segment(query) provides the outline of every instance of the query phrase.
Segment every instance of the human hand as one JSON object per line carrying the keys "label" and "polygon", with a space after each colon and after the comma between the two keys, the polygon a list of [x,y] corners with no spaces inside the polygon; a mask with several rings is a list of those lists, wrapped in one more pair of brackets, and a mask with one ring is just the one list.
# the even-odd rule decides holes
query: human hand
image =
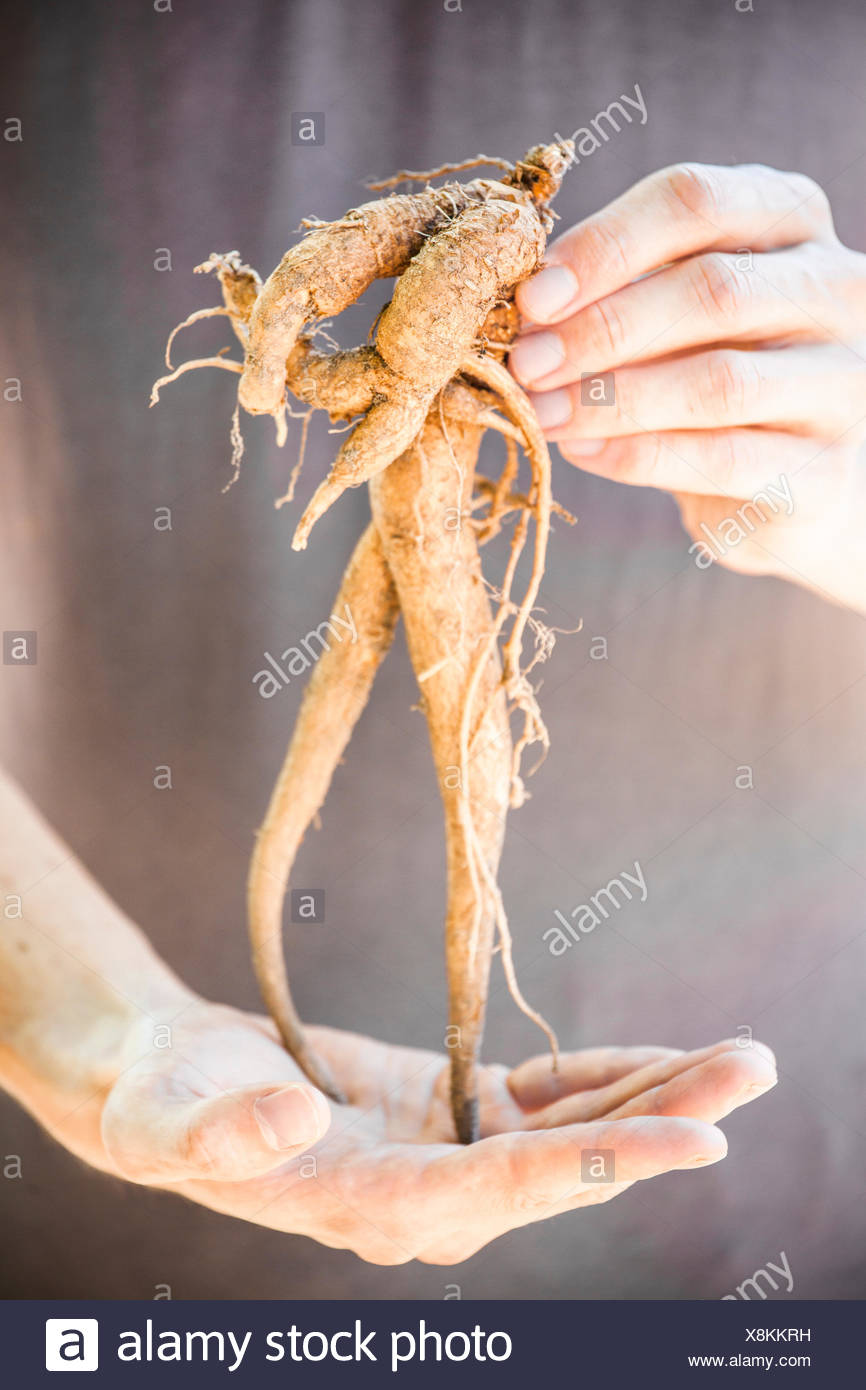
{"label": "human hand", "polygon": [[[117,1176],[179,1192],[208,1207],[285,1232],[301,1233],[332,1247],[348,1248],[372,1263],[397,1264],[413,1258],[438,1265],[459,1262],[510,1229],[617,1196],[633,1183],[675,1169],[701,1166],[724,1158],[727,1143],[715,1122],[775,1084],[773,1055],[759,1043],[745,1050],[731,1041],[691,1053],[656,1047],[599,1048],[566,1055],[554,1075],[548,1054],[515,1068],[485,1067],[481,1087],[482,1140],[467,1148],[454,1143],[445,1056],[321,1028],[309,1032],[349,1098],[347,1105],[332,1105],[303,1078],[267,1019],[198,1001],[185,1008],[173,1027],[172,1047],[159,1050],[152,1046],[152,1025],[130,1038],[126,1061],[108,1095],[102,1114],[102,1153],[85,1156]],[[581,1152],[612,1150],[615,1181],[581,1182]]]}
{"label": "human hand", "polygon": [[[826,194],[809,178],[756,165],[723,167],[683,164],[655,173],[559,237],[548,249],[543,270],[517,288],[517,302],[527,329],[512,347],[510,370],[530,392],[542,425],[567,460],[590,472],[624,483],[661,488],[674,494],[699,568],[716,561],[742,573],[775,575],[794,580],[837,600],[866,610],[866,568],[862,561],[862,536],[866,518],[866,472],[857,452],[866,435],[866,257],[839,243]],[[613,374],[595,387],[583,377]]]}

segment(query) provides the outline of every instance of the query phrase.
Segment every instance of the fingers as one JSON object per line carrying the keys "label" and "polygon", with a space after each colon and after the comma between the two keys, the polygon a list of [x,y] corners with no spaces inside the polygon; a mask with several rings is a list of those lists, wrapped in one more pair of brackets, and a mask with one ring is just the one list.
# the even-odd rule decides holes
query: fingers
{"label": "fingers", "polygon": [[425,1203],[431,1236],[415,1250],[416,1257],[428,1263],[447,1264],[459,1262],[509,1230],[580,1207],[609,1200],[633,1183],[676,1169],[698,1168],[722,1160],[728,1148],[722,1131],[695,1118],[637,1117],[596,1124],[577,1124],[553,1130],[515,1132],[491,1137],[439,1160],[427,1174]]}
{"label": "fingers", "polygon": [[[597,1179],[620,1186],[653,1177],[672,1170],[698,1167],[721,1160],[728,1150],[724,1135],[712,1125],[689,1117],[638,1117],[591,1124],[576,1124],[553,1130],[526,1131],[485,1139],[465,1152],[463,1178],[483,1183],[512,1226],[517,1215],[524,1221],[541,1219],[548,1209],[578,1206],[583,1200],[598,1200]],[[604,1177],[600,1179],[600,1166],[592,1172],[593,1155],[601,1155]]]}
{"label": "fingers", "polygon": [[804,338],[823,341],[850,330],[848,303],[841,280],[848,262],[813,246],[766,255],[713,253],[694,256],[662,270],[590,304],[558,325],[519,337],[508,359],[512,372],[524,387],[547,390],[609,369],[706,344]]}
{"label": "fingers", "polygon": [[525,1110],[538,1109],[576,1091],[605,1086],[649,1064],[681,1056],[680,1049],[646,1046],[600,1047],[562,1055],[557,1072],[553,1072],[549,1053],[529,1059],[511,1072],[507,1078],[508,1089],[515,1100]]}
{"label": "fingers", "polygon": [[268,1172],[317,1142],[327,1132],[331,1113],[325,1097],[310,1085],[245,1087],[204,1098],[174,1092],[149,1073],[117,1084],[106,1105],[102,1122],[103,1141],[121,1176],[136,1182],[161,1184],[198,1179],[227,1182],[242,1181]]}
{"label": "fingers", "polygon": [[755,1049],[749,1048],[720,1053],[678,1075],[662,1085],[646,1090],[612,1113],[611,1118],[642,1115],[687,1116],[713,1124],[741,1106],[749,1103],[778,1084],[775,1064]]}
{"label": "fingers", "polygon": [[736,1108],[752,1100],[776,1084],[776,1069],[772,1055],[758,1045],[745,1050],[728,1043],[679,1060],[679,1066],[675,1063],[645,1069],[642,1077],[635,1074],[624,1086],[607,1088],[607,1093],[568,1098],[548,1107],[533,1118],[533,1124],[549,1126],[564,1125],[601,1118],[615,1119],[640,1115],[680,1115],[715,1123]]}
{"label": "fingers", "polygon": [[714,250],[735,251],[743,247],[762,252],[814,239],[830,240],[834,235],[828,200],[818,185],[804,175],[782,172],[758,165],[726,167],[683,163],[654,173],[556,240],[547,250],[544,269],[517,288],[517,304],[527,321],[542,324],[555,323],[632,282],[636,277],[695,252]]}
{"label": "fingers", "polygon": [[605,377],[532,395],[533,405],[547,437],[553,441],[606,438],[679,429],[719,429],[751,425],[773,425],[834,438],[848,430],[862,427],[866,358],[849,348],[821,346],[754,352],[725,349],[697,352],[682,358],[624,367]]}
{"label": "fingers", "polygon": [[[729,500],[751,498],[766,507],[766,516],[791,515],[800,502],[826,493],[828,472],[834,449],[817,439],[764,428],[741,428],[714,430],[675,430],[644,433],[606,440],[562,440],[558,446],[564,458],[585,471],[623,484],[710,496],[720,496]],[[822,455],[821,471],[806,467]],[[587,453],[588,443],[598,447]]]}
{"label": "fingers", "polygon": [[[592,1121],[632,1113],[645,1113],[640,1107],[635,1111],[625,1109],[629,1104],[650,1093],[655,1095],[669,1083],[700,1068],[704,1064],[724,1056],[723,1075],[736,1078],[741,1073],[746,1078],[744,1084],[750,1084],[752,1077],[775,1077],[775,1059],[770,1049],[758,1042],[753,1042],[748,1049],[739,1047],[735,1040],[728,1039],[711,1046],[652,1062],[602,1088],[568,1097],[548,1106],[533,1116],[533,1125],[546,1127]],[[655,1113],[650,1102],[646,1113]],[[683,1113],[675,1109],[669,1113]]]}

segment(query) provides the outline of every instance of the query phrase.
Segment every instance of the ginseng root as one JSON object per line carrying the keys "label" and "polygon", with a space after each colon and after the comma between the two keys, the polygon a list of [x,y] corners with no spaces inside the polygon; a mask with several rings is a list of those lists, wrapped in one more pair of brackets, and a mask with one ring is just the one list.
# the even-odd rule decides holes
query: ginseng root
{"label": "ginseng root", "polygon": [[[495,164],[498,176],[377,199],[328,224],[308,219],[304,236],[265,282],[233,252],[211,256],[198,270],[219,275],[224,304],[195,312],[178,329],[221,314],[228,317],[243,351],[242,364],[219,355],[181,364],[154,385],[152,396],[194,367],[212,365],[240,374],[238,402],[248,413],[273,415],[280,444],[286,435],[287,387],[305,406],[301,454],[282,504],[291,500],[313,409],[351,427],[327,479],[316,489],[291,544],[302,550],[314,524],[347,487],[369,483],[373,517],[348,564],[336,603],[351,612],[358,640],[324,649],[308,684],[287,753],[253,852],[248,883],[249,926],[256,977],[288,1050],[311,1080],[338,1100],[340,1087],[310,1047],[290,994],[282,945],[283,901],[299,844],[321,807],[402,612],[444,806],[448,894],[445,926],[452,1108],[457,1139],[470,1143],[479,1133],[477,1074],[494,941],[497,937],[508,987],[521,1008],[546,1032],[556,1066],[556,1035],[521,996],[513,968],[509,928],[497,879],[507,812],[526,798],[520,762],[528,746],[549,744],[529,673],[552,649],[553,635],[536,613],[553,510],[549,454],[531,404],[500,362],[517,328],[514,287],[541,264],[552,217],[549,206],[574,155],[570,141],[534,147],[514,166],[481,157],[420,175],[404,173],[373,187],[436,177],[481,163]],[[375,342],[355,349],[321,351],[317,320],[340,313],[379,277],[399,276],[391,301],[377,317]],[[477,547],[513,521],[510,552],[498,587],[483,576]],[[475,478],[481,436],[490,428],[505,436],[507,456],[499,479]],[[534,537],[529,576],[521,597],[513,597],[519,561],[531,533]],[[236,408],[231,434],[236,475],[243,447]],[[529,483],[518,485],[519,446],[529,462]],[[511,715],[523,723],[512,739]]]}

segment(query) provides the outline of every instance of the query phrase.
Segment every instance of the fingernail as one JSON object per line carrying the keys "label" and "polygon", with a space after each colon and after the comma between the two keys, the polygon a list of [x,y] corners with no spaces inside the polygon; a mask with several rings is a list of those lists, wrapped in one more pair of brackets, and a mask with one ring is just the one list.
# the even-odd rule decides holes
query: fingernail
{"label": "fingernail", "polygon": [[565,424],[570,420],[572,413],[571,399],[568,390],[558,389],[552,391],[533,394],[531,400],[542,429],[551,429]]}
{"label": "fingernail", "polygon": [[521,310],[530,318],[540,322],[547,322],[561,315],[577,297],[579,288],[577,278],[570,268],[560,265],[553,265],[543,269],[520,286],[519,301]]}
{"label": "fingernail", "polygon": [[569,439],[566,444],[560,445],[561,452],[568,458],[574,455],[585,457],[599,454],[605,448],[608,441],[604,439]]}
{"label": "fingernail", "polygon": [[307,1089],[301,1086],[291,1085],[268,1096],[259,1098],[254,1102],[253,1110],[263,1137],[268,1146],[278,1151],[305,1145],[319,1138],[322,1128],[314,1102]]}
{"label": "fingernail", "polygon": [[565,359],[565,349],[562,339],[557,333],[546,331],[527,335],[516,342],[509,355],[509,365],[513,373],[525,385],[541,379],[556,370]]}

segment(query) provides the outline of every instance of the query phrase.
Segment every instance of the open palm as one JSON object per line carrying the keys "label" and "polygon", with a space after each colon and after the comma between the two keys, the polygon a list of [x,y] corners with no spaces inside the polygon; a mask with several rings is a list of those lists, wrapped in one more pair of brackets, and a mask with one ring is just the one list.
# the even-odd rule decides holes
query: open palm
{"label": "open palm", "polygon": [[448,1099],[448,1058],[435,1052],[389,1046],[367,1038],[323,1028],[310,1031],[350,1100],[346,1105],[331,1104],[309,1084],[280,1045],[269,1020],[222,1006],[196,1002],[176,1022],[170,1049],[145,1047],[115,1081],[102,1112],[102,1155],[87,1157],[120,1176],[176,1191],[215,1210],[352,1251],[371,1262],[394,1265],[414,1258],[443,1265],[459,1262],[510,1229],[614,1197],[639,1180],[720,1160],[727,1146],[715,1122],[775,1084],[773,1055],[759,1043],[744,1049],[731,1040],[692,1053],[657,1047],[603,1047],[565,1055],[556,1074],[546,1054],[511,1070],[497,1065],[484,1068],[481,1089],[482,1139],[468,1148],[455,1143]]}

